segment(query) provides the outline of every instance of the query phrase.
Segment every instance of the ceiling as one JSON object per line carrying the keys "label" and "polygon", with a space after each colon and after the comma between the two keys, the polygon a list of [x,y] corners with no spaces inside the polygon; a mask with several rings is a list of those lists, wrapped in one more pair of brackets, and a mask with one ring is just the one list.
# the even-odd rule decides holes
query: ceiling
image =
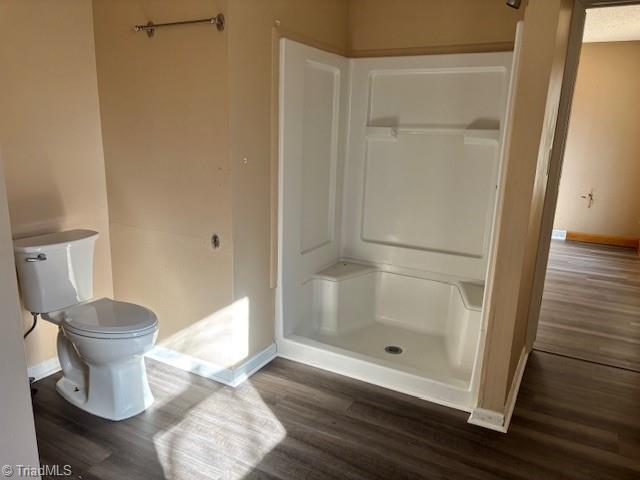
{"label": "ceiling", "polygon": [[618,7],[596,8],[587,10],[587,14],[583,42],[603,42],[626,41],[640,40],[640,5],[631,5]]}

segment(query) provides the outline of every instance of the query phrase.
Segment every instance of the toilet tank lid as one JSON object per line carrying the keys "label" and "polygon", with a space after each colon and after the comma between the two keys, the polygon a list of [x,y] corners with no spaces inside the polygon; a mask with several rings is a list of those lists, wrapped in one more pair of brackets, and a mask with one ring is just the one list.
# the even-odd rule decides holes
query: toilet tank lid
{"label": "toilet tank lid", "polygon": [[41,252],[45,247],[49,249],[56,248],[65,248],[70,245],[99,235],[97,231],[78,229],[29,237],[18,239],[14,241],[14,251],[17,253],[24,253]]}

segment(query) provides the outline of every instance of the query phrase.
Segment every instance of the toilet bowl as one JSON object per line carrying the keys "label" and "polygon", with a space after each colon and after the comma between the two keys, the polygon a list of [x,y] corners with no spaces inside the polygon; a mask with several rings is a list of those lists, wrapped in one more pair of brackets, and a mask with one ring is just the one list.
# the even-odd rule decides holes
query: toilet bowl
{"label": "toilet bowl", "polygon": [[112,420],[122,420],[141,413],[153,403],[153,396],[148,385],[144,358],[144,354],[152,348],[157,337],[158,322],[152,311],[136,305],[104,298],[71,307],[62,311],[43,315],[44,319],[59,325],[57,348],[63,376],[56,384],[56,389],[67,401],[95,415]]}
{"label": "toilet bowl", "polygon": [[95,415],[112,420],[122,420],[141,413],[153,403],[153,397],[147,379],[144,356],[154,345],[158,331],[158,320],[152,311],[142,306],[105,298],[93,299],[93,254],[97,232],[86,230],[73,230],[15,240],[14,249],[22,299],[25,309],[59,326],[57,342],[58,355],[63,375],[56,385],[58,393],[75,406]]}

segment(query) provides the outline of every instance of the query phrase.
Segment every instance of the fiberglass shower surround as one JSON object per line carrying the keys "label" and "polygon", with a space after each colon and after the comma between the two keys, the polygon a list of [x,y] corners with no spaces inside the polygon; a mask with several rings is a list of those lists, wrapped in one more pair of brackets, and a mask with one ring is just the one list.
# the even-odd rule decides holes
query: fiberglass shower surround
{"label": "fiberglass shower surround", "polygon": [[281,44],[279,205],[279,277],[277,342],[280,355],[467,411],[472,409],[478,383],[483,331],[482,307],[498,190],[506,107],[510,88],[512,53],[492,53],[349,59],[284,39]]}

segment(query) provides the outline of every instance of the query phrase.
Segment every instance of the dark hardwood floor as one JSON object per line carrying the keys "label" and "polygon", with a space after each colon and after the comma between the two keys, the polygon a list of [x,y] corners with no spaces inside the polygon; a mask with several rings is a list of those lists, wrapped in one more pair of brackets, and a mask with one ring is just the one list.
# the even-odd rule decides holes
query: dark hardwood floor
{"label": "dark hardwood floor", "polygon": [[248,478],[275,479],[471,479],[600,480],[640,479],[640,373],[603,366],[534,351],[530,358],[509,433],[504,435],[467,424],[467,414],[283,359],[276,359],[236,390],[153,361],[148,362],[149,379],[157,401],[152,408],[137,417],[121,422],[111,422],[86,414],[64,401],[54,390],[58,374],[38,382],[34,404],[37,434],[43,464],[72,465],[73,478],[89,480]]}
{"label": "dark hardwood floor", "polygon": [[566,242],[553,240],[551,248],[537,338],[534,348],[544,351],[614,366],[640,371],[640,259],[635,250],[574,242]]}

